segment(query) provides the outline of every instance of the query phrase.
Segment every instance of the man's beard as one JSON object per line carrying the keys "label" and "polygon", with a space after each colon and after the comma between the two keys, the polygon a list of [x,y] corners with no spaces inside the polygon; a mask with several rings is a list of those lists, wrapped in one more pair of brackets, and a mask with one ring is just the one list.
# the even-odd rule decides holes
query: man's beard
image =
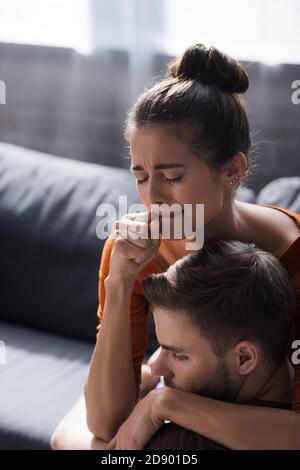
{"label": "man's beard", "polygon": [[238,392],[238,388],[230,379],[230,373],[225,361],[221,360],[216,367],[214,375],[215,379],[210,382],[203,385],[197,384],[196,382],[185,388],[178,387],[172,381],[167,378],[164,378],[164,382],[166,386],[180,390],[192,393],[216,400],[231,402],[235,402],[237,398]]}

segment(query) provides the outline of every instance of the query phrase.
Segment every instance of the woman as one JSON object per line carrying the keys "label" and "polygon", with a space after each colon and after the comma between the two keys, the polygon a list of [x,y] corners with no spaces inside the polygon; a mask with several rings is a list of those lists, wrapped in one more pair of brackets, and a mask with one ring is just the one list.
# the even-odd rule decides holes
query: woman
{"label": "woman", "polygon": [[[125,135],[130,145],[132,161],[131,170],[136,179],[139,195],[148,212],[137,217],[127,216],[114,226],[113,234],[120,239],[120,228],[128,227],[135,231],[137,225],[143,229],[147,223],[151,204],[190,204],[204,204],[205,241],[215,239],[235,239],[254,243],[259,247],[276,255],[289,272],[296,286],[300,288],[300,215],[277,207],[243,203],[234,198],[237,187],[251,169],[249,125],[241,95],[247,90],[249,83],[245,69],[238,62],[215,49],[196,44],[185,51],[183,55],[171,64],[165,79],[141,95],[129,113]],[[140,396],[140,375],[142,359],[147,343],[147,305],[140,286],[143,277],[152,272],[161,272],[187,253],[186,240],[145,240],[129,238],[120,242],[110,237],[104,246],[99,277],[99,305],[98,314],[101,324],[85,390],[87,420],[90,432],[108,442],[133,409],[138,398],[155,386],[145,367],[142,376],[142,390]],[[219,402],[215,413],[210,400],[202,399],[201,412],[213,418],[198,427],[197,432],[227,447],[235,449],[300,449],[300,366],[295,369],[293,400],[293,411],[232,404]],[[189,409],[191,414],[182,425],[188,428],[189,420],[197,415],[197,403],[191,402]],[[300,308],[298,306],[294,338],[300,339]],[[193,228],[197,222],[193,211]]]}

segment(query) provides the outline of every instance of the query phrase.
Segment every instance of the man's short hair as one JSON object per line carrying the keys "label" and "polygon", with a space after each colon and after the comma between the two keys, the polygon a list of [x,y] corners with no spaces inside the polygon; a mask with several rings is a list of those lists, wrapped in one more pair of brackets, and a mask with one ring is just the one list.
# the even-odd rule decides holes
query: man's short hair
{"label": "man's short hair", "polygon": [[142,288],[147,301],[152,305],[181,312],[187,316],[210,342],[217,356],[223,356],[228,348],[243,340],[248,340],[258,343],[266,359],[278,362],[288,353],[289,341],[295,310],[295,292],[288,273],[276,257],[254,245],[238,241],[221,241],[206,243],[203,248],[180,259],[165,272],[146,276],[142,282]]}

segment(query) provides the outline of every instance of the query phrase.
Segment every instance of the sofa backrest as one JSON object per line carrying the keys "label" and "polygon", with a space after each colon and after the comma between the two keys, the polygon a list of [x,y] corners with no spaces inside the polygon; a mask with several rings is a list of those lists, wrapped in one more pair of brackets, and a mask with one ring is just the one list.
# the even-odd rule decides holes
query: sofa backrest
{"label": "sofa backrest", "polygon": [[[257,196],[257,204],[269,204],[285,208],[300,214],[300,176],[295,176],[293,177],[285,177],[276,179],[267,184],[259,193]],[[299,168],[299,175],[300,173],[300,166]]]}
{"label": "sofa backrest", "polygon": [[95,341],[97,319],[98,291],[98,273],[104,240],[99,239],[96,234],[96,226],[100,219],[96,214],[96,209],[101,202],[110,203],[118,209],[118,195],[128,195],[128,205],[138,202],[134,181],[128,170],[75,161],[45,154],[0,142],[0,318],[12,322],[26,325],[60,334],[85,340]]}

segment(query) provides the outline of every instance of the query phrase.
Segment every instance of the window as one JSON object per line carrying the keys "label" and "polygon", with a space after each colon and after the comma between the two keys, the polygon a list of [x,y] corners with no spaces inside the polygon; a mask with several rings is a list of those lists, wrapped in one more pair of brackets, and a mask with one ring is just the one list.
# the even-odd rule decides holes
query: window
{"label": "window", "polygon": [[0,12],[0,41],[5,42],[34,44],[50,46],[71,47],[83,53],[89,53],[91,45],[89,18],[89,9],[90,5],[89,0],[8,0],[6,1],[1,1]]}
{"label": "window", "polygon": [[166,0],[166,7],[167,29],[165,50],[172,55],[176,55],[190,45],[194,43],[201,42],[207,45],[212,45],[241,60],[259,61],[270,64],[285,63],[300,63],[300,31],[299,27],[300,9],[300,0],[253,0],[249,1],[233,0]]}

